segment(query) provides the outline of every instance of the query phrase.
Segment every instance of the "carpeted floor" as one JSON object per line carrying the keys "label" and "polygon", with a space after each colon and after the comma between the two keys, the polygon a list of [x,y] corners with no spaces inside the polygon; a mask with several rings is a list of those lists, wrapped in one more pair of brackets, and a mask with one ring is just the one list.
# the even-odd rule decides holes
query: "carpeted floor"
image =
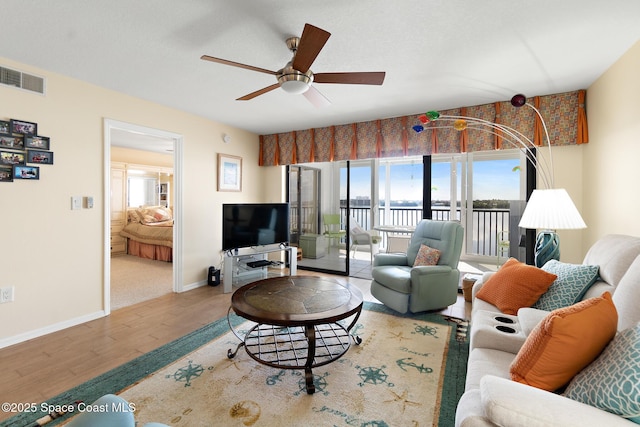
{"label": "carpeted floor", "polygon": [[[315,394],[309,395],[304,392],[304,375],[299,370],[280,370],[259,364],[248,356],[242,348],[233,360],[226,357],[227,350],[239,342],[230,332],[226,317],[215,322],[99,377],[56,397],[48,404],[64,404],[80,400],[90,403],[106,393],[118,393],[136,405],[136,419],[141,423],[152,421],[164,422],[173,426],[218,425],[288,426],[299,425],[302,418],[305,425],[364,425],[375,426],[426,425],[453,426],[456,404],[463,391],[468,353],[466,322],[433,314],[402,316],[392,313],[385,306],[366,302],[364,311],[353,331],[364,339],[360,346],[353,345],[341,359],[314,369]],[[24,414],[9,420],[7,425],[25,426],[42,414]],[[234,327],[245,327],[244,320],[232,314],[231,320]]]}
{"label": "carpeted floor", "polygon": [[111,309],[113,310],[145,301],[173,292],[173,263],[140,258],[130,255],[121,255],[111,257]]}

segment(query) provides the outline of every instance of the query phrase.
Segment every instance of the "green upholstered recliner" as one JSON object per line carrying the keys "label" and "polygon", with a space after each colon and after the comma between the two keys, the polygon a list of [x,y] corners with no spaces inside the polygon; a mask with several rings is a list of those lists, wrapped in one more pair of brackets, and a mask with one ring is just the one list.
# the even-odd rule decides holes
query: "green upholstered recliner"
{"label": "green upholstered recliner", "polygon": [[[122,398],[111,393],[100,398],[91,404],[84,407],[82,411],[71,420],[66,426],[71,427],[135,427],[137,424],[134,419],[135,404],[131,404]],[[170,427],[165,424],[152,422],[146,423],[141,427]]]}
{"label": "green upholstered recliner", "polygon": [[[380,253],[375,256],[372,271],[371,294],[385,305],[401,313],[409,311],[413,313],[444,308],[456,302],[460,275],[458,268],[463,242],[463,228],[458,222],[421,220],[411,238],[406,254],[390,253]],[[422,244],[440,250],[441,255],[437,265],[412,267]]]}

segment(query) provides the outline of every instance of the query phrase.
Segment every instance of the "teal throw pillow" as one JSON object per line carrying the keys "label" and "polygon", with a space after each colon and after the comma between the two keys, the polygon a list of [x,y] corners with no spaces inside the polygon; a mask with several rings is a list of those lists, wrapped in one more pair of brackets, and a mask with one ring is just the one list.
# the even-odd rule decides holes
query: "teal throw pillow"
{"label": "teal throw pillow", "polygon": [[570,306],[580,301],[583,297],[587,290],[591,287],[598,277],[599,267],[591,265],[573,264],[563,263],[556,260],[551,260],[543,265],[542,269],[549,273],[555,274],[557,278],[546,291],[532,307],[543,310],[550,311],[561,308]]}
{"label": "teal throw pillow", "polygon": [[640,423],[640,322],[633,327],[618,333],[597,359],[575,376],[565,391],[565,396],[569,398],[624,417],[636,423]]}

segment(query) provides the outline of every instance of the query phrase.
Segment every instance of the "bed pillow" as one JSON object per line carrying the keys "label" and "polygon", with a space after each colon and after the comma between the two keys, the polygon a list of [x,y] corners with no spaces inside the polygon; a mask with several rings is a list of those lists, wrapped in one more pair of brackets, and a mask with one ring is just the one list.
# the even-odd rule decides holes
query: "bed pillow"
{"label": "bed pillow", "polygon": [[172,219],[171,211],[163,207],[152,207],[148,208],[141,209],[142,224],[150,224],[164,222],[173,220]]}
{"label": "bed pillow", "polygon": [[624,417],[636,423],[640,423],[640,360],[640,322],[634,326],[618,333],[598,358],[578,374],[570,383],[565,392],[566,397]]}
{"label": "bed pillow", "polygon": [[128,218],[128,222],[133,223],[140,223],[142,218],[140,214],[139,209],[129,209],[127,212]]}
{"label": "bed pillow", "polygon": [[476,297],[492,304],[499,308],[504,314],[516,315],[519,308],[532,306],[551,285],[557,276],[536,267],[525,264],[511,257],[503,266],[484,283]]}
{"label": "bed pillow", "polygon": [[548,289],[532,307],[547,311],[551,311],[560,308],[572,305],[580,301],[588,290],[598,278],[599,267],[594,265],[570,264],[560,262],[556,260],[550,260],[541,268],[545,271],[557,275],[557,278]]}
{"label": "bed pillow", "polygon": [[421,244],[420,248],[414,262],[413,266],[430,266],[437,265],[441,255],[441,251],[435,249],[423,244]]}
{"label": "bed pillow", "polygon": [[510,374],[512,380],[548,391],[554,391],[567,384],[579,372],[597,358],[614,337],[617,331],[618,315],[609,292],[605,292],[601,297],[591,298],[570,306],[552,311],[536,326],[527,338],[510,366]]}

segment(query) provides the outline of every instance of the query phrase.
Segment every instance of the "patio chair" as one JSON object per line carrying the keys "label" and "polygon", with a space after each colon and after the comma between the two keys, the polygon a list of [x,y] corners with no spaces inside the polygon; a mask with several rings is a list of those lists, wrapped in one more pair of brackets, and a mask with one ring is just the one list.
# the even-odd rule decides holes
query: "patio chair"
{"label": "patio chair", "polygon": [[357,245],[368,245],[370,249],[371,262],[373,262],[374,252],[374,244],[376,248],[381,241],[382,237],[370,231],[364,230],[360,225],[355,218],[351,217],[350,220],[350,243],[351,241],[350,251],[353,250],[353,256],[355,259],[355,254],[357,250]]}
{"label": "patio chair", "polygon": [[[463,228],[458,222],[425,220],[420,221],[411,237],[407,253],[380,253],[374,259],[372,271],[371,294],[385,305],[401,313],[410,312],[414,313],[444,308],[456,302],[460,275],[458,268],[463,242]],[[436,265],[414,265],[423,244],[440,252]]]}
{"label": "patio chair", "polygon": [[331,246],[331,241],[335,239],[339,242],[342,238],[346,236],[346,230],[339,228],[341,227],[339,214],[324,214],[323,217],[324,230],[323,235],[328,239],[329,243],[329,249]]}

